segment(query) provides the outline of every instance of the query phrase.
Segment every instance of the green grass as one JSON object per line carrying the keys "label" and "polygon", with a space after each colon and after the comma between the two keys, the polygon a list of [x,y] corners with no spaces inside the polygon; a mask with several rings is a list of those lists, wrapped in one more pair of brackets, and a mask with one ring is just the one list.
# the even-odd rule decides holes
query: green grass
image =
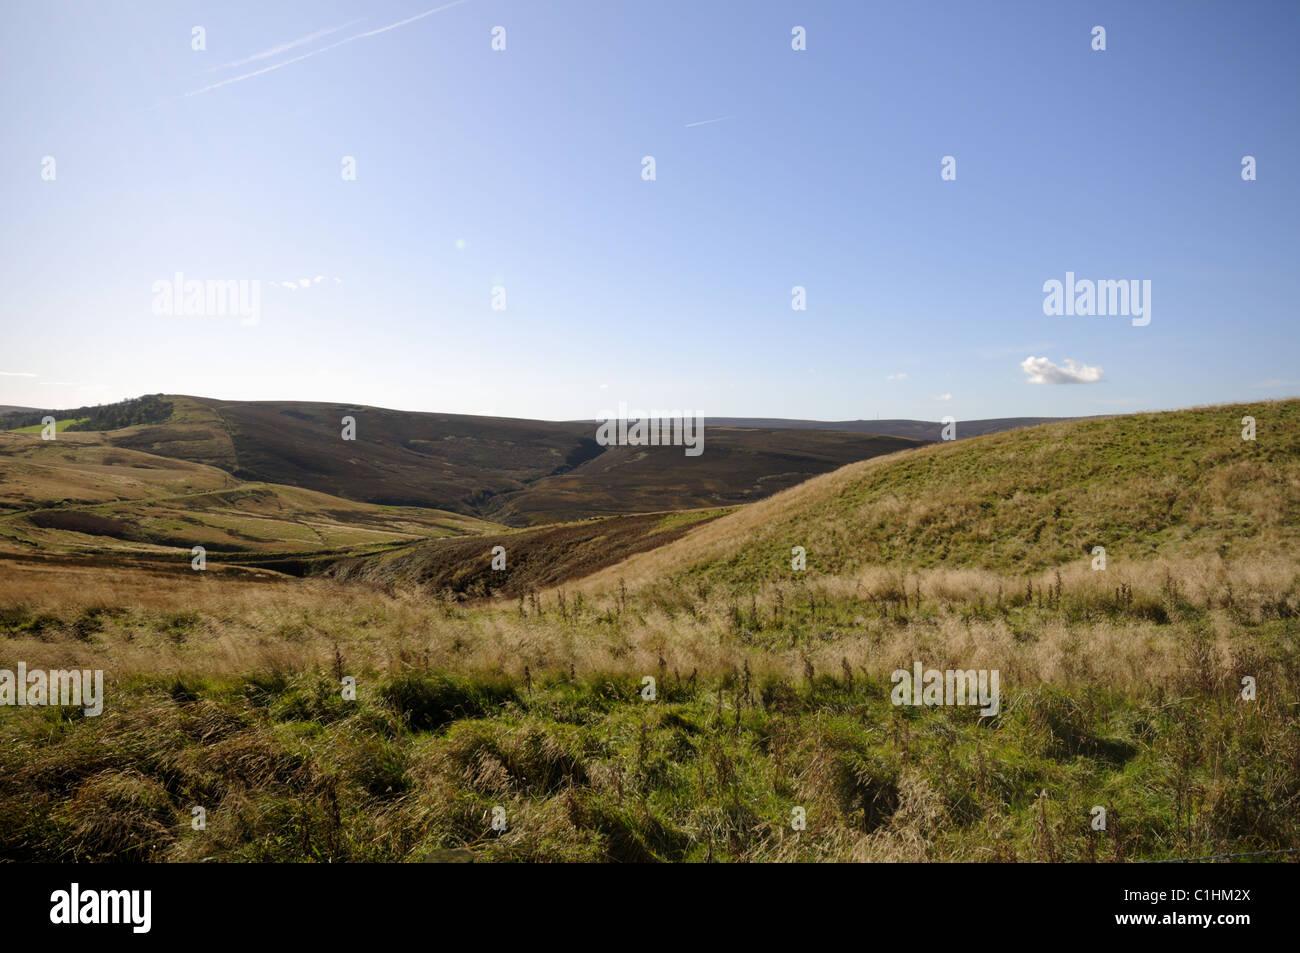
{"label": "green grass", "polygon": [[[462,599],[484,598],[493,595],[518,597],[533,590],[564,583],[612,565],[629,555],[659,547],[682,535],[693,526],[718,518],[728,510],[712,509],[673,513],[610,517],[496,533],[418,542],[365,558],[341,560],[330,572],[339,578],[392,584],[419,585],[434,591],[444,590]],[[503,546],[507,554],[506,568],[500,571],[492,569],[490,554],[495,546]]]}
{"label": "green grass", "polygon": [[[1029,573],[1090,559],[1093,546],[1105,546],[1109,560],[1133,562],[1171,555],[1239,557],[1290,554],[1300,542],[1300,400],[1085,420],[1000,433],[847,467],[720,522],[714,529],[736,528],[719,549],[702,559],[691,553],[689,538],[680,545],[682,570],[676,578],[728,583],[739,589],[790,578],[790,547],[805,546],[809,571],[846,576],[864,567],[965,568]],[[1241,417],[1257,418],[1257,440],[1243,441]]]}
{"label": "green grass", "polygon": [[[71,426],[85,422],[88,418],[67,418],[56,421],[55,426],[56,433],[61,433],[67,430]],[[40,424],[32,425],[14,429],[9,432],[15,433],[40,433],[45,428]]]}
{"label": "green grass", "polygon": [[[0,608],[0,668],[39,658],[111,669],[104,715],[15,707],[0,716],[0,860],[418,861],[450,849],[490,861],[1155,860],[1300,848],[1300,571],[1300,401],[1059,424],[926,449],[846,469],[728,515],[632,517],[399,547],[355,564],[362,581],[243,582],[237,577],[100,577],[38,565],[16,572]],[[973,709],[893,707],[889,672],[914,660],[939,668],[998,668],[1002,711],[982,720]],[[481,601],[492,581],[487,549],[498,537],[508,552],[519,602]],[[613,584],[536,592],[537,587],[606,568]],[[809,572],[790,571],[789,547],[807,546]],[[1258,441],[1240,441],[1240,416],[1258,418]],[[1107,571],[1088,569],[1091,545],[1107,546]],[[645,552],[646,538],[681,533],[681,538]],[[342,676],[356,676],[357,699],[342,697]],[[1106,808],[1107,830],[1092,830],[1093,807]],[[1258,699],[1240,697],[1245,675],[1257,680]],[[207,810],[206,831],[190,826],[194,806]],[[645,675],[657,680],[656,700],[640,696]],[[806,830],[790,826],[795,808],[806,812]],[[491,827],[500,807],[508,828]]]}
{"label": "green grass", "polygon": [[[999,718],[980,720],[969,710],[893,708],[887,683],[857,675],[749,679],[743,672],[704,681],[661,672],[658,701],[641,700],[639,679],[615,674],[516,680],[425,674],[392,678],[361,674],[357,701],[343,701],[333,673],[239,679],[140,679],[113,686],[112,702],[97,720],[40,708],[17,711],[0,723],[0,857],[15,860],[415,861],[440,848],[468,848],[483,860],[720,861],[864,859],[1079,860],[1153,859],[1298,846],[1300,819],[1284,806],[1300,795],[1300,736],[1283,700],[1247,705],[1226,694],[1206,699],[1159,693],[1136,697],[1096,690],[1074,698],[1044,687],[1009,697]],[[1093,805],[1107,807],[1108,830],[1090,829]],[[195,831],[190,824],[195,805],[207,809],[207,830]],[[490,822],[495,807],[504,807],[508,830],[495,833]],[[806,831],[790,827],[797,806],[806,811]]]}

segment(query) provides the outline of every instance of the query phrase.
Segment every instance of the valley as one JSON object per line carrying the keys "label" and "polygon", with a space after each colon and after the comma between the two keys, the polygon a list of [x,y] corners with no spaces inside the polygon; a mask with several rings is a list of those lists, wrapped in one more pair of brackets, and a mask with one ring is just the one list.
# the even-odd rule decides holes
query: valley
{"label": "valley", "polygon": [[[343,405],[237,406],[170,396],[167,417],[108,431],[0,435],[0,669],[103,671],[102,715],[57,708],[9,708],[0,719],[0,857],[29,860],[423,860],[454,849],[484,860],[720,861],[791,860],[1147,860],[1300,847],[1293,803],[1300,794],[1300,564],[1300,400],[1053,422],[934,444],[840,431],[712,427],[698,461],[672,448],[611,447],[585,460],[584,425],[472,419],[358,409],[356,445],[337,439]],[[896,704],[898,672],[988,677],[986,705]],[[207,570],[191,570],[190,546],[208,548]],[[1259,420],[1257,440],[1241,440],[1242,415]],[[187,824],[194,805],[211,820],[205,831]]]}

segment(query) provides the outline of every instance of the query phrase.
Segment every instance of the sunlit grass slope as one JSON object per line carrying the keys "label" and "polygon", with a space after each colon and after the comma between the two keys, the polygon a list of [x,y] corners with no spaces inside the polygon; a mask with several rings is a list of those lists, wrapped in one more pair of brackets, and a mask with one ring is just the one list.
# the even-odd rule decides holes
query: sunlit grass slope
{"label": "sunlit grass slope", "polygon": [[[736,585],[792,578],[791,548],[805,547],[808,572],[845,576],[869,566],[918,569],[945,567],[1028,573],[1089,559],[1095,546],[1105,547],[1109,560],[1141,561],[1156,557],[1289,558],[1300,541],[1300,400],[1190,409],[1047,425],[943,444],[848,465],[698,528],[673,545],[633,558],[590,580],[590,586],[607,588],[622,576],[631,585],[687,574]],[[1256,419],[1256,440],[1243,440],[1243,416]]]}

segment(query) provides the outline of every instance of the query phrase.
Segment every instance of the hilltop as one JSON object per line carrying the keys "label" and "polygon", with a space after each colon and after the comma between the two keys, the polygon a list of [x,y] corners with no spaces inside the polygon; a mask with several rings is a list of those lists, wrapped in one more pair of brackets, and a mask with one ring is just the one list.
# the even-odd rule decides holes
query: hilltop
{"label": "hilltop", "polygon": [[[357,502],[306,489],[266,483],[241,481],[219,468],[108,445],[96,434],[64,432],[53,442],[22,434],[0,433],[0,541],[8,550],[29,555],[74,552],[96,555],[107,566],[140,555],[152,555],[188,569],[190,548],[199,545],[229,561],[237,554],[275,555],[367,551],[390,544],[503,529],[498,524],[438,509],[419,507],[391,507]],[[296,561],[280,566],[299,570],[302,564]],[[252,561],[276,565],[275,558]],[[178,548],[185,558],[175,559]]]}
{"label": "hilltop", "polygon": [[[943,439],[944,424],[940,422],[911,419],[893,419],[826,421],[780,418],[731,418],[718,417],[706,419],[707,426],[760,428],[767,429],[823,429],[902,437],[929,442],[937,442]],[[1048,423],[1065,422],[1087,418],[1073,417],[1014,417],[957,421],[954,436],[957,440]]]}
{"label": "hilltop", "polygon": [[[1300,539],[1300,399],[1079,420],[993,434],[848,465],[696,529],[666,548],[632,559],[591,582],[609,585],[615,573],[637,580],[691,576],[738,585],[791,578],[791,547],[804,546],[811,572],[840,576],[872,565],[903,569],[966,568],[1027,573],[1090,558],[1094,546],[1105,546],[1110,559],[1140,560],[1159,556],[1283,556],[1289,559]],[[1257,419],[1257,440],[1243,441],[1241,419],[1249,414]]]}
{"label": "hilltop", "polygon": [[[712,428],[707,432],[705,453],[687,458],[680,447],[603,447],[596,442],[592,424],[401,411],[352,405],[305,402],[238,402],[174,395],[154,395],[110,407],[57,412],[61,433],[97,432],[99,443],[222,470],[238,480],[304,488],[363,503],[439,509],[515,526],[569,521],[591,517],[734,505],[761,498],[842,465],[923,444],[917,439],[819,429]],[[45,412],[7,417],[0,426],[33,428]],[[355,420],[355,441],[342,440],[342,419]]]}

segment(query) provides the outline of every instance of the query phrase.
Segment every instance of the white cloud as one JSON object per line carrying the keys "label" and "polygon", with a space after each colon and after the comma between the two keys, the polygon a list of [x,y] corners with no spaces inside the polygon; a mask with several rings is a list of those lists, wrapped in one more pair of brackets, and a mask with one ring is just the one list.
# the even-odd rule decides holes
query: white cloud
{"label": "white cloud", "polygon": [[901,381],[909,379],[909,375],[905,372],[890,373],[886,379],[889,381]]}
{"label": "white cloud", "polygon": [[951,401],[954,396],[950,393],[946,393],[938,395],[933,395],[931,399],[938,401]]}
{"label": "white cloud", "polygon": [[731,116],[724,116],[718,118],[706,120],[685,123],[683,128],[688,128],[716,123],[732,118]]}
{"label": "white cloud", "polygon": [[38,376],[34,373],[22,372],[10,372],[0,371],[0,376],[7,377],[23,377],[32,378]]}
{"label": "white cloud", "polygon": [[1057,365],[1047,358],[1030,356],[1021,363],[1020,367],[1028,376],[1028,383],[1037,384],[1078,384],[1093,383],[1102,380],[1103,370],[1099,367],[1079,363],[1071,359],[1066,359],[1062,365]]}

